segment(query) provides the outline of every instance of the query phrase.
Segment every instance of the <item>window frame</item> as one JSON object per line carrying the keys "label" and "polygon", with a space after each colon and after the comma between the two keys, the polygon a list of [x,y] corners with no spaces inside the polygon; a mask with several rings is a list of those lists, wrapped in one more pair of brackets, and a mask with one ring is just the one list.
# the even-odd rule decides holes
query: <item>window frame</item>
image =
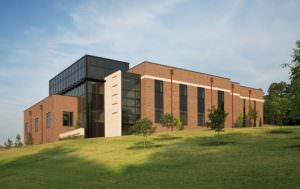
{"label": "window frame", "polygon": [[[73,112],[67,111],[63,111],[62,114],[63,112],[62,123],[63,127],[73,127],[73,122],[74,124],[73,118],[74,120],[74,116]],[[67,120],[68,119],[67,121],[66,119],[67,123],[65,125],[65,116],[68,116]]]}

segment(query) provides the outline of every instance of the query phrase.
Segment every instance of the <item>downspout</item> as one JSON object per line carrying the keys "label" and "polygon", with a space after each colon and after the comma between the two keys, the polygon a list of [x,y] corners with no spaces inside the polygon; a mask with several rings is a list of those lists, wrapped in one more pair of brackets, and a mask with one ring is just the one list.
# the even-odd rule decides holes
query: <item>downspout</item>
{"label": "downspout", "polygon": [[232,84],[232,127],[234,127],[234,84]]}
{"label": "downspout", "polygon": [[171,114],[173,117],[173,78],[174,70],[172,69],[170,70],[171,82]]}
{"label": "downspout", "polygon": [[213,106],[213,80],[214,82],[213,77],[210,78],[211,88],[211,110]]}
{"label": "downspout", "polygon": [[43,105],[40,105],[41,115],[41,143],[43,143]]}

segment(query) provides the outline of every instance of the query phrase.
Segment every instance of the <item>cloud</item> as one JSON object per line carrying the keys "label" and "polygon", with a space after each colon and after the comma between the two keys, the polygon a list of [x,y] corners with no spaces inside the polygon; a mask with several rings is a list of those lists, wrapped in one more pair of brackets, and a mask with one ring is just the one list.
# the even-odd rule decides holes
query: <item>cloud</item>
{"label": "cloud", "polygon": [[299,1],[250,1],[234,0],[223,2],[217,1],[195,1],[166,0],[162,1],[109,1],[104,3],[99,1],[84,1],[74,8],[65,8],[69,23],[65,25],[58,25],[53,29],[31,26],[23,33],[24,39],[8,44],[4,41],[0,48],[6,47],[8,52],[0,66],[0,102],[1,106],[0,115],[1,125],[0,143],[4,136],[14,136],[17,132],[22,133],[22,115],[25,108],[48,95],[48,80],[60,71],[85,54],[91,54],[131,62],[131,66],[146,60],[228,77],[242,84],[262,88],[266,90],[269,84],[274,81],[287,80],[289,71],[281,69],[280,64],[290,61],[291,50],[300,34]]}

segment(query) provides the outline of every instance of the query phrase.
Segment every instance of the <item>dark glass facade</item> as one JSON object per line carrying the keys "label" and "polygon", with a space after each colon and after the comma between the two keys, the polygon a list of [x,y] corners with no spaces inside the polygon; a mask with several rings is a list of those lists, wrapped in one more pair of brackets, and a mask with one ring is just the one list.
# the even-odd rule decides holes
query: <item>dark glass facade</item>
{"label": "dark glass facade", "polygon": [[198,126],[204,126],[205,124],[205,89],[203,88],[198,87],[197,89],[198,109]]}
{"label": "dark glass facade", "polygon": [[57,94],[61,95],[74,96],[78,97],[79,101],[78,108],[78,120],[74,120],[74,122],[77,126],[85,128],[85,137],[89,138],[94,137],[104,136],[104,77],[118,70],[125,71],[129,70],[129,63],[98,57],[87,55],[85,55],[73,64],[49,81],[49,94],[52,95]]}
{"label": "dark glass facade", "polygon": [[130,128],[136,121],[136,120],[140,118],[141,107],[140,102],[140,96],[141,92],[140,85],[140,75],[131,73],[124,72],[123,74],[122,72],[122,135],[126,135],[131,133]]}
{"label": "dark glass facade", "polygon": [[163,81],[157,80],[155,80],[155,122],[158,123],[159,123],[163,115],[164,110],[163,108],[164,104],[163,95]]}
{"label": "dark glass facade", "polygon": [[224,91],[218,91],[218,109],[224,111]]}
{"label": "dark glass facade", "polygon": [[182,84],[180,84],[179,89],[180,87],[179,91],[180,103],[180,118],[184,125],[187,125],[188,123],[188,113],[187,109],[188,111],[187,96],[187,86]]}

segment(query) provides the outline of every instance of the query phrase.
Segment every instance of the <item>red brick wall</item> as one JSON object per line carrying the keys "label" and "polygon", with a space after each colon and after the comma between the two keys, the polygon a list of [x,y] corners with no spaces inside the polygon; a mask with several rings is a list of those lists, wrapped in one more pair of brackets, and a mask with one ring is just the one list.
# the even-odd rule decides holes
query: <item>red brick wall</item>
{"label": "red brick wall", "polygon": [[[32,134],[33,140],[35,144],[45,143],[55,141],[59,139],[59,134],[68,131],[73,130],[75,125],[78,118],[78,100],[76,97],[64,96],[54,95],[48,97],[41,101],[24,111],[24,140],[26,143],[25,126],[28,122],[29,130]],[[63,111],[68,111],[73,112],[73,127],[64,127],[62,123]],[[50,111],[50,128],[46,128],[46,114]],[[39,122],[39,130],[35,133],[35,118],[38,118]]]}
{"label": "red brick wall", "polygon": [[[187,128],[193,128],[197,127],[197,86],[193,86],[193,84],[206,86],[205,91],[205,121],[208,122],[208,109],[212,106],[217,107],[217,90],[220,88],[225,91],[224,94],[225,103],[224,105],[225,111],[229,113],[229,114],[226,120],[225,127],[232,127],[235,123],[238,117],[243,111],[243,101],[240,96],[247,97],[246,104],[246,114],[249,110],[249,90],[250,94],[251,104],[253,108],[253,98],[263,100],[263,91],[259,89],[256,89],[239,85],[239,83],[233,82],[230,79],[196,72],[181,69],[157,64],[149,62],[145,62],[130,69],[129,72],[140,74],[142,78],[141,83],[142,94],[141,95],[141,110],[142,117],[147,117],[154,122],[154,91],[154,82],[155,76],[159,81],[162,77],[164,81],[164,113],[171,113],[171,85],[170,81],[171,77],[170,72],[172,68],[174,72],[173,77],[173,115],[179,117],[179,86],[178,82],[188,83],[188,123]],[[257,101],[257,110],[259,114],[257,122],[259,126],[259,119],[263,119],[263,103]],[[161,124],[155,124],[159,130],[166,130],[159,125]],[[154,78],[146,78],[142,76],[150,76]],[[211,83],[213,88],[212,93],[211,92]],[[235,87],[232,89],[232,84]],[[231,93],[237,93],[234,95]],[[210,104],[212,99],[212,105]]]}

